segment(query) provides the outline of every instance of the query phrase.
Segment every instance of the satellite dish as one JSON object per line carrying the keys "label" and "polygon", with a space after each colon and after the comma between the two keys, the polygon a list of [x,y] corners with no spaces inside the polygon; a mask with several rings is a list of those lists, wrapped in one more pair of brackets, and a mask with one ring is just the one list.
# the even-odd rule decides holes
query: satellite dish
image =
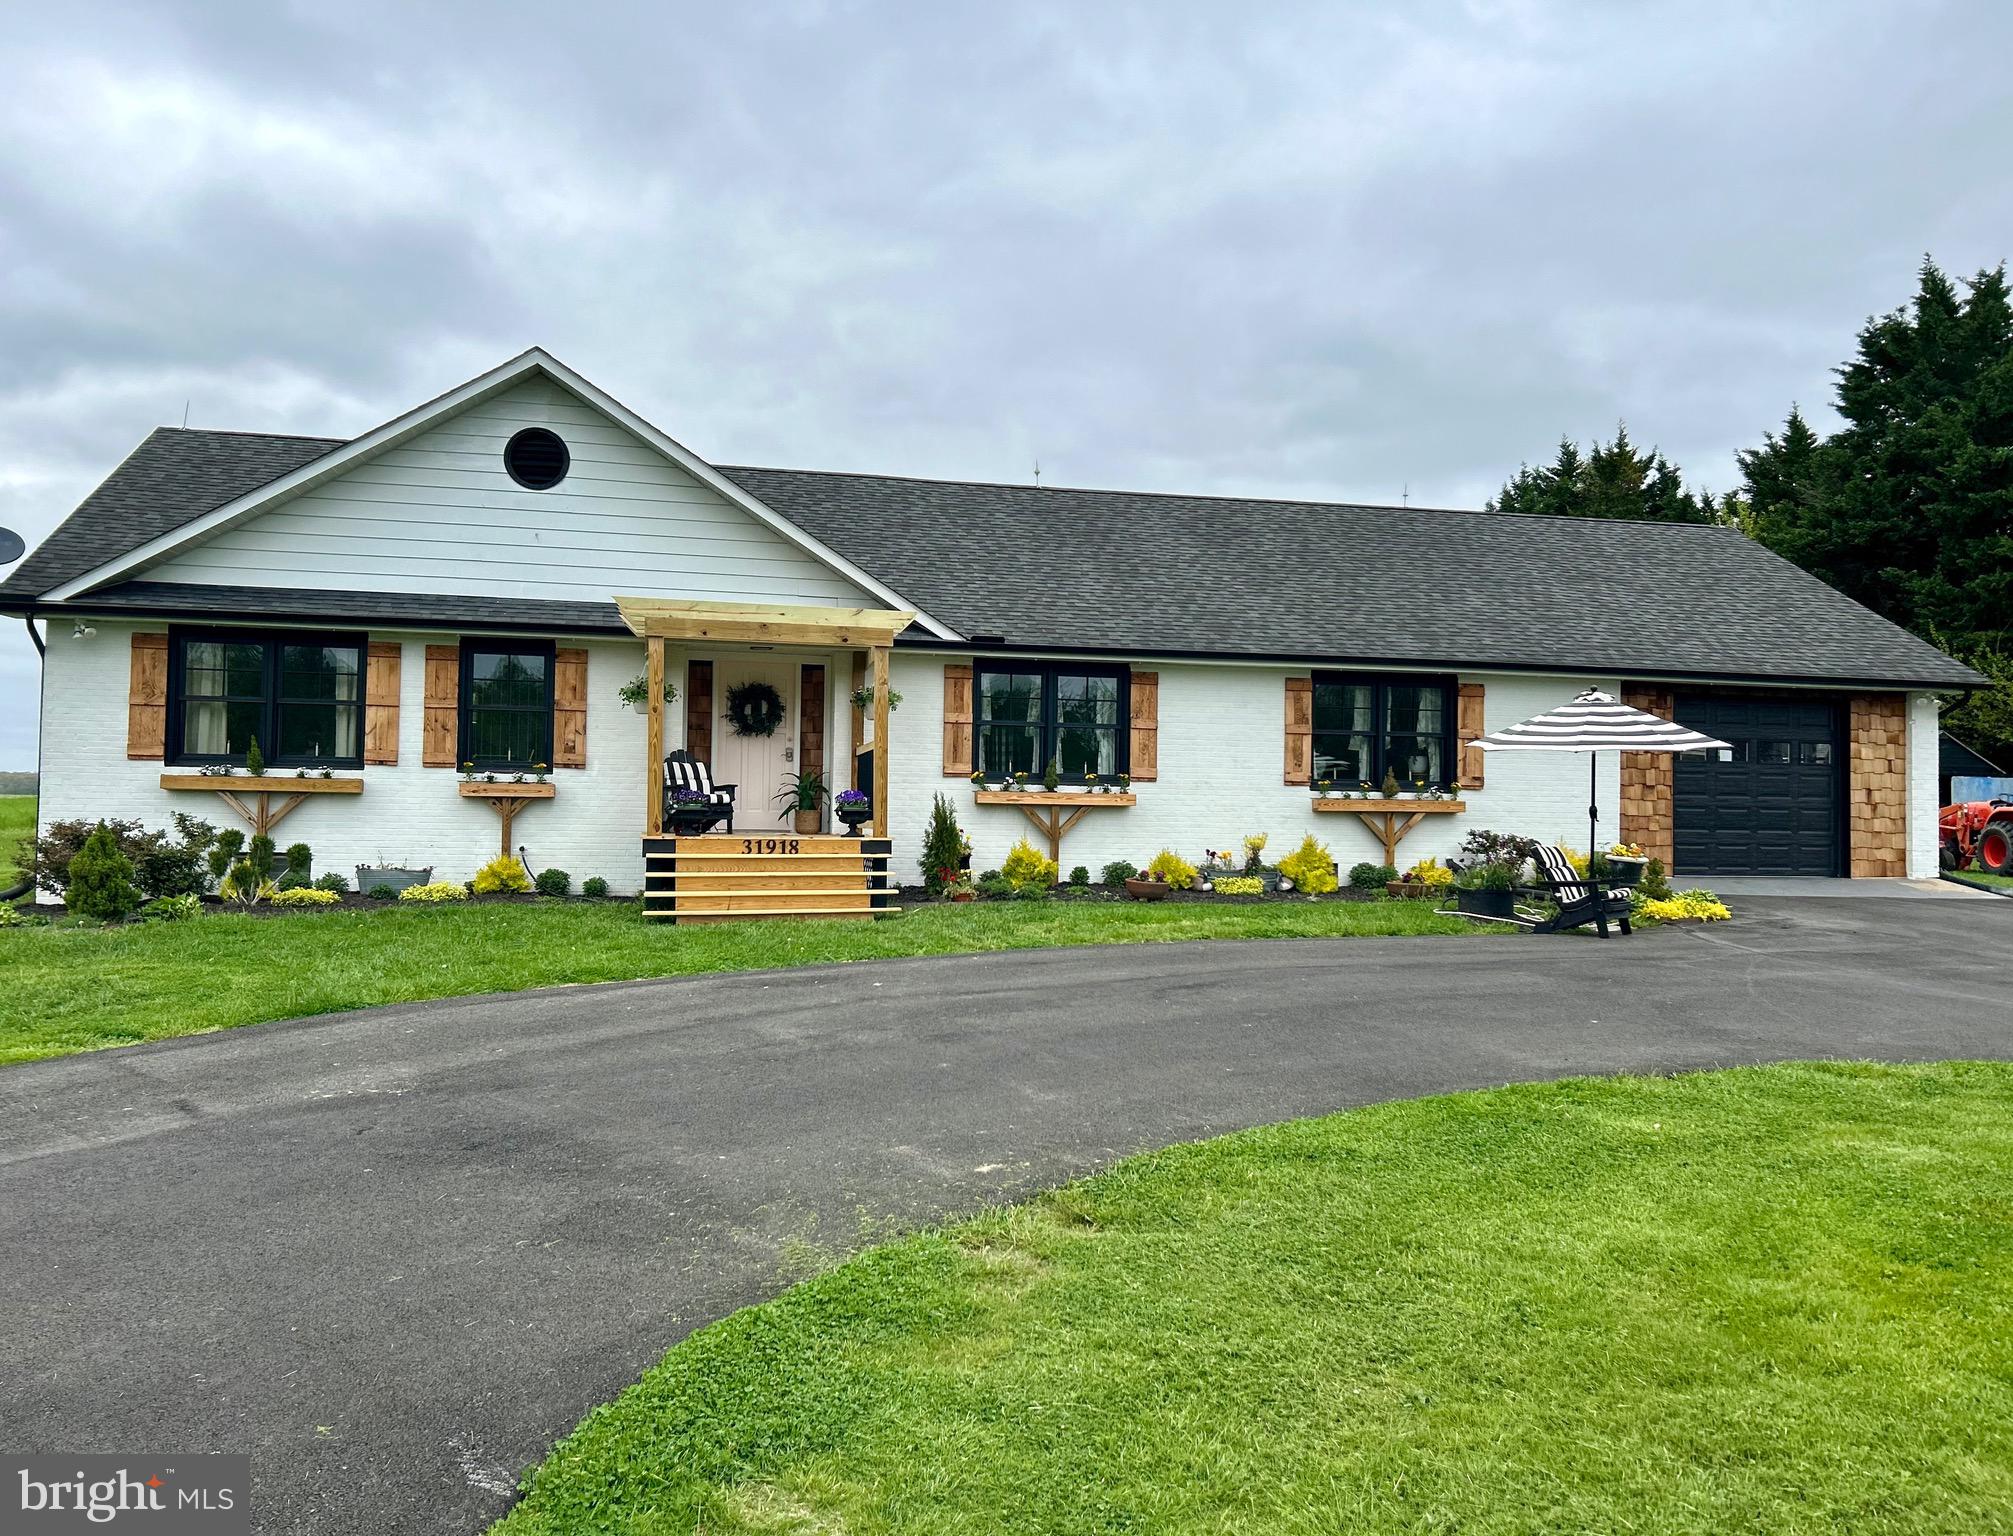
{"label": "satellite dish", "polygon": [[20,535],[6,528],[0,528],[0,565],[5,565],[19,559],[25,551],[25,545]]}

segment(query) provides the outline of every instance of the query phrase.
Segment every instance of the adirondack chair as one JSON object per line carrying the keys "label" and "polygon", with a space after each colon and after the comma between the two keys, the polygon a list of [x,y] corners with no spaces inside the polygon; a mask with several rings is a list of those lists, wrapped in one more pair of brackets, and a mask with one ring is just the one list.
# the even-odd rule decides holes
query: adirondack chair
{"label": "adirondack chair", "polygon": [[1601,937],[1608,937],[1608,922],[1617,920],[1624,936],[1632,933],[1630,918],[1633,890],[1627,885],[1610,886],[1602,877],[1579,876],[1560,847],[1539,844],[1534,857],[1538,883],[1526,889],[1528,893],[1557,904],[1558,913],[1533,925],[1533,932],[1559,932],[1593,923]]}
{"label": "adirondack chair", "polygon": [[693,791],[705,796],[709,815],[694,829],[703,832],[724,819],[727,833],[732,833],[737,785],[715,784],[706,765],[684,749],[678,749],[667,756],[664,763],[664,814],[667,827],[673,825],[674,793],[679,790]]}

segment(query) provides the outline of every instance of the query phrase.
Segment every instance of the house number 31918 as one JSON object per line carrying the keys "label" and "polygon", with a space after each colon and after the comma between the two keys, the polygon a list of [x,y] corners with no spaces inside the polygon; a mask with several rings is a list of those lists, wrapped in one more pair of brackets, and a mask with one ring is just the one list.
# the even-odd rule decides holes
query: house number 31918
{"label": "house number 31918", "polygon": [[800,852],[800,843],[798,839],[761,838],[744,838],[743,843],[743,852],[750,854],[796,854]]}

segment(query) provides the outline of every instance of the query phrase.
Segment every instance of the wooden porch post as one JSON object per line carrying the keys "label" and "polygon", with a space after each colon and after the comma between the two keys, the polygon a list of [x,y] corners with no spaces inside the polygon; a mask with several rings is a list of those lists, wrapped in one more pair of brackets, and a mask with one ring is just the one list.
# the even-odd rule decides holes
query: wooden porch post
{"label": "wooden porch post", "polygon": [[661,637],[651,636],[646,639],[647,662],[646,803],[645,835],[656,836],[662,833],[663,792],[662,785],[664,750],[664,704],[665,642]]}
{"label": "wooden porch post", "polygon": [[874,834],[878,839],[890,836],[888,825],[889,787],[891,764],[889,745],[889,647],[877,646],[871,649],[874,720],[873,734],[874,764],[872,800]]}

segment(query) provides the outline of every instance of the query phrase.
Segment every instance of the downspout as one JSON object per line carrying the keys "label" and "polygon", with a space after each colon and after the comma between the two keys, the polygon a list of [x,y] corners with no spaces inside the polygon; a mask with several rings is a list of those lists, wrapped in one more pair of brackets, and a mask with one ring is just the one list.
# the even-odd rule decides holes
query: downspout
{"label": "downspout", "polygon": [[46,658],[46,644],[35,628],[33,616],[24,616],[24,623],[31,640],[38,652],[39,657]]}

